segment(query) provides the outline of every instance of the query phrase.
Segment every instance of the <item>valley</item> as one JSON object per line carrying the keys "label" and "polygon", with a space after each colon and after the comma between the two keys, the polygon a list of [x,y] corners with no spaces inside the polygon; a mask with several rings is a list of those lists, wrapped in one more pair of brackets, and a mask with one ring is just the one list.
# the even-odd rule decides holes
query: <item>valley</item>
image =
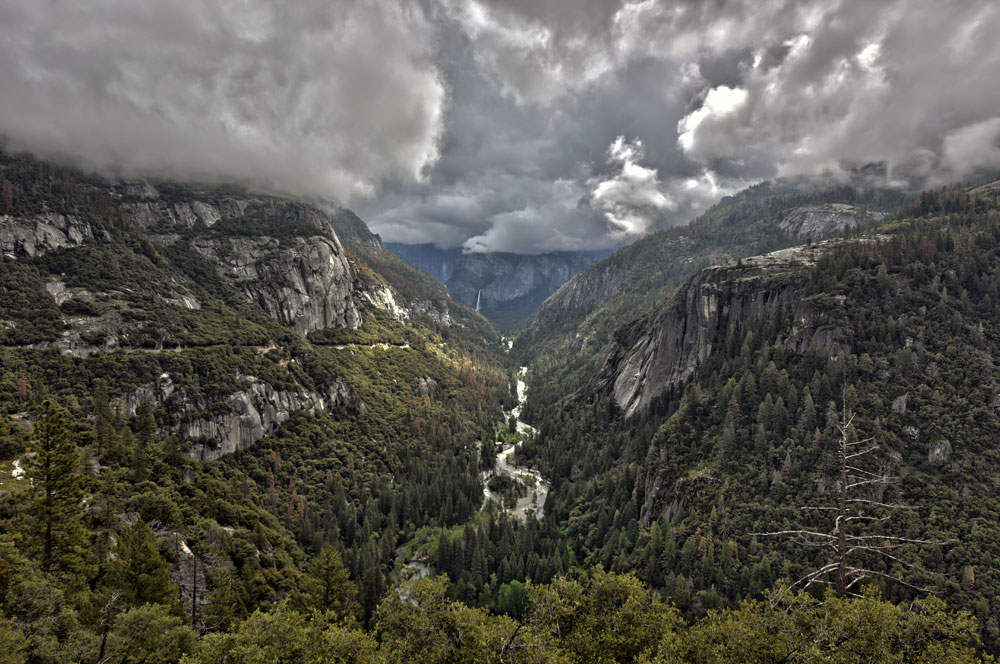
{"label": "valley", "polygon": [[[511,515],[522,520],[530,518],[544,519],[544,506],[549,490],[549,485],[537,471],[512,464],[511,457],[517,453],[520,440],[512,443],[498,440],[497,445],[500,449],[496,454],[495,467],[493,471],[484,471],[484,496],[487,501],[491,500],[506,506],[504,495],[490,489],[490,480],[492,476],[506,477],[513,481],[518,494],[509,508]],[[517,375],[516,392],[518,401],[516,406],[507,413],[507,418],[515,421],[516,434],[520,437],[529,437],[537,435],[537,430],[520,419],[520,414],[527,399],[527,390],[524,378],[527,372],[527,367],[521,367]]]}
{"label": "valley", "polygon": [[[81,611],[119,593],[133,593],[121,616],[149,610],[200,639],[232,638],[264,616],[286,616],[300,630],[304,613],[321,609],[360,640],[412,628],[416,606],[458,614],[530,649],[556,625],[538,611],[555,596],[582,616],[592,604],[579,598],[592,583],[655,607],[642,652],[667,652],[708,629],[713,615],[732,618],[825,561],[823,554],[756,533],[815,526],[799,506],[824,504],[835,481],[830,465],[839,408],[858,414],[850,436],[878,440],[880,473],[892,478],[875,498],[913,506],[911,512],[873,527],[886,542],[923,538],[947,545],[900,545],[866,560],[885,608],[922,600],[912,587],[930,586],[977,626],[961,633],[991,653],[1000,641],[994,579],[997,452],[991,433],[1000,423],[997,333],[998,209],[996,189],[952,187],[913,200],[880,190],[758,188],[726,200],[687,226],[655,233],[592,264],[556,290],[517,331],[504,337],[475,308],[452,300],[442,284],[388,251],[353,214],[225,188],[104,180],[23,156],[3,154],[1,175],[19,187],[0,223],[3,246],[0,518],[20,539],[1,536],[0,562],[17,571],[3,588],[9,598],[48,597],[78,643],[54,631],[38,632],[63,658],[95,648],[94,622]],[[45,512],[39,461],[62,454],[63,509]],[[158,590],[134,579],[129,564],[156,570]],[[805,607],[823,595],[798,590],[785,601]],[[5,602],[9,614],[28,625],[28,605]],[[669,614],[696,626],[665,634]],[[47,546],[40,522],[62,534]],[[601,614],[617,621],[627,602]]]}
{"label": "valley", "polygon": [[457,0],[146,1],[54,2],[3,0],[0,4],[0,664],[995,664],[1000,658],[1000,45],[1000,2],[856,2]]}

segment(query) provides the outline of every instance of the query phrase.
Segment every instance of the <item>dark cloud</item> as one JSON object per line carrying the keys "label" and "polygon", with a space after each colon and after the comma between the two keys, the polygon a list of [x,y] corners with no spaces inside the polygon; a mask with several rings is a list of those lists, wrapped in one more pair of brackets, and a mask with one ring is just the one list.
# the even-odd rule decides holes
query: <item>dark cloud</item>
{"label": "dark cloud", "polygon": [[88,166],[134,174],[248,181],[296,194],[325,195],[343,200],[372,192],[385,177],[399,175],[414,178],[436,160],[447,91],[433,62],[434,27],[420,11],[406,4],[375,0],[298,0],[294,2],[187,0],[104,0],[82,3],[41,0],[7,0],[0,7],[0,131],[37,152],[72,159]]}
{"label": "dark cloud", "polygon": [[727,193],[769,177],[832,173],[876,162],[901,186],[932,186],[1000,166],[1000,10],[989,0],[937,3],[926,0],[679,0],[420,0],[307,0],[279,6],[266,0],[186,1],[105,0],[85,6],[35,0],[7,0],[0,8],[0,130],[28,148],[96,168],[130,174],[244,181],[294,194],[323,197],[354,206],[387,239],[485,251],[533,252],[608,247],[658,227],[685,222]]}

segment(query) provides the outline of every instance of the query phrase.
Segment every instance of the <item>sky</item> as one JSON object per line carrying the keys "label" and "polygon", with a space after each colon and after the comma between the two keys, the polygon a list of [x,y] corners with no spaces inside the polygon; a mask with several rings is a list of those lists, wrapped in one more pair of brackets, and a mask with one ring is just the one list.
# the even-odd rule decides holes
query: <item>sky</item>
{"label": "sky", "polygon": [[1000,4],[992,0],[736,0],[297,0],[280,4],[271,0],[4,0],[0,5],[0,132],[13,147],[111,175],[241,183],[267,191],[328,201],[355,209],[384,240],[485,252],[533,253],[608,248],[691,219],[726,195],[769,178],[804,175],[835,179],[858,167],[880,163],[887,185],[919,189],[961,180],[1000,166]]}

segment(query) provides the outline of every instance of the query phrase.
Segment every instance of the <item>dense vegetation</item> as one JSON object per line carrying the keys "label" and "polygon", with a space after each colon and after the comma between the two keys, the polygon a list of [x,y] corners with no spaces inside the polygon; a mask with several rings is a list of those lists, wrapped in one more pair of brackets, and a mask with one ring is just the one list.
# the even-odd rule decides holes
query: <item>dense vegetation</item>
{"label": "dense vegetation", "polygon": [[[12,218],[62,213],[90,225],[94,239],[38,255],[0,260],[0,662],[214,662],[620,662],[853,661],[974,662],[997,644],[995,451],[989,433],[997,427],[993,357],[999,308],[1000,224],[995,201],[957,190],[927,195],[881,229],[893,237],[878,244],[846,245],[807,270],[803,296],[818,303],[848,293],[859,306],[835,310],[851,353],[833,358],[783,347],[788,311],[737,327],[684,391],[664,396],[650,411],[626,420],[609,402],[579,397],[574,381],[548,385],[537,368],[531,414],[541,431],[518,449],[553,481],[543,520],[518,521],[483,499],[482,471],[493,463],[493,440],[519,437],[504,415],[515,403],[513,366],[488,322],[451,302],[451,325],[424,311],[444,296],[439,284],[392,256],[345,210],[332,215],[348,249],[358,293],[385,287],[415,312],[401,319],[359,297],[364,323],[358,330],[326,329],[304,336],[274,321],[190,247],[203,234],[264,233],[290,239],[307,230],[269,218],[252,227],[218,224],[211,229],[142,228],[119,205],[129,196],[100,180],[20,155],[0,158],[0,206]],[[901,560],[918,560],[934,583],[948,603],[887,583],[855,600],[781,590],[819,558],[790,544],[749,534],[804,522],[797,501],[825,499],[819,487],[831,437],[829,406],[843,391],[859,417],[858,433],[879,435],[898,481],[891,491],[921,509],[880,527],[954,541],[950,546],[899,550]],[[261,385],[291,394],[341,394],[338,403],[324,410],[301,409],[248,448],[202,463],[189,453],[216,444],[175,434],[190,420],[225,421],[241,403],[231,397]],[[245,192],[157,183],[168,204]],[[926,445],[948,439],[953,455],[944,465],[928,462]],[[406,581],[402,563],[416,559],[430,568],[431,578]],[[903,413],[892,401],[907,393]]]}
{"label": "dense vegetation", "polygon": [[[1000,557],[995,486],[1000,460],[995,441],[1000,318],[1000,215],[997,200],[956,189],[927,193],[876,230],[889,235],[879,242],[844,242],[801,271],[800,300],[826,313],[824,323],[850,350],[836,353],[797,351],[787,343],[796,324],[789,307],[730,327],[724,346],[713,351],[684,390],[664,395],[647,411],[626,420],[610,401],[569,394],[554,407],[536,403],[532,412],[541,435],[522,450],[552,482],[548,512],[566,527],[565,536],[579,557],[615,570],[633,570],[691,617],[759,595],[779,577],[796,579],[825,561],[823,551],[753,534],[811,526],[822,529],[826,516],[800,507],[829,505],[837,422],[842,396],[855,414],[858,437],[874,436],[880,447],[880,470],[895,478],[884,500],[914,506],[872,526],[874,533],[949,542],[939,546],[900,546],[891,552],[899,559],[876,570],[940,592],[951,605],[971,610],[982,622],[985,640],[995,650],[1000,639],[997,563]],[[881,581],[885,594],[895,601],[907,601],[915,595],[908,585]]]}

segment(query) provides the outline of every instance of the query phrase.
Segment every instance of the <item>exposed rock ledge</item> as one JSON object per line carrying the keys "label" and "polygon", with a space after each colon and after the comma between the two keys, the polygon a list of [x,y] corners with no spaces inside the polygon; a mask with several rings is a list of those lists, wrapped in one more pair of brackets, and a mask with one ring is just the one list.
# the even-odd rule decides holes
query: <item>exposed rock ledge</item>
{"label": "exposed rock ledge", "polygon": [[[738,265],[715,266],[699,272],[671,298],[644,317],[621,329],[607,349],[601,369],[591,382],[590,394],[610,395],[628,417],[647,407],[655,398],[669,389],[684,384],[718,344],[724,342],[731,328],[761,315],[771,315],[784,305],[789,306],[794,322],[789,334],[779,342],[800,351],[811,349],[834,356],[848,349],[841,330],[825,324],[829,316],[804,299],[803,289],[805,274],[800,268],[810,263],[828,243],[821,243],[812,247],[798,247],[744,260]],[[832,305],[843,306],[843,299],[833,298]]]}
{"label": "exposed rock ledge", "polygon": [[331,327],[359,328],[362,319],[353,299],[353,278],[344,252],[337,238],[317,235],[282,243],[268,236],[197,239],[192,244],[196,251],[217,263],[220,268],[249,299],[256,302],[274,319],[303,333]]}
{"label": "exposed rock ledge", "polygon": [[[138,388],[118,401],[125,416],[132,417],[143,403],[148,402],[152,405],[167,404],[171,412],[177,413],[175,423],[160,430],[162,434],[179,436],[183,439],[197,441],[189,452],[190,456],[201,461],[215,460],[227,454],[250,447],[266,435],[270,435],[296,411],[328,412],[342,406],[354,406],[355,398],[352,388],[346,381],[338,379],[323,393],[305,390],[302,386],[295,390],[279,390],[253,376],[242,376],[245,388],[211,404],[202,399],[192,401],[183,388],[177,388],[168,374],[163,374],[158,381]],[[203,417],[204,410],[215,403],[225,404],[229,411],[209,417]]]}
{"label": "exposed rock ledge", "polygon": [[13,257],[23,256],[34,257],[59,248],[80,245],[86,240],[93,239],[93,231],[90,225],[71,216],[53,213],[45,213],[27,217],[13,217],[9,215],[0,215],[0,253]]}

